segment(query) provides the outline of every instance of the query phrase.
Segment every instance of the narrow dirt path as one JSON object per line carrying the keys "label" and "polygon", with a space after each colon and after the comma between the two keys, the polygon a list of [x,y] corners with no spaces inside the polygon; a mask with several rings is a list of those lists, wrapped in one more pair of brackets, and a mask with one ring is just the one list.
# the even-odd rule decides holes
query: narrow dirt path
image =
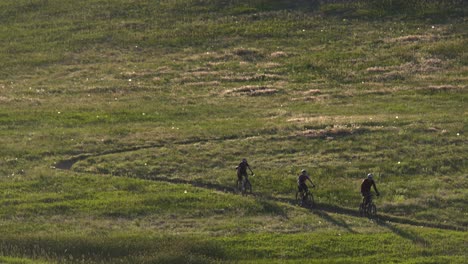
{"label": "narrow dirt path", "polygon": [[[371,220],[376,221],[377,224],[384,225],[391,223],[405,224],[420,227],[427,227],[447,230],[466,231],[466,227],[417,220],[385,214],[379,213],[377,217]],[[185,184],[200,188],[222,192],[237,194],[238,190],[234,187],[227,186],[214,183],[200,182],[181,179],[175,179],[159,176],[140,177],[139,179],[177,184]],[[325,213],[332,213],[360,217],[359,213],[357,209],[352,209],[324,203],[316,203],[314,208],[309,208],[310,211],[320,216]],[[75,157],[69,160],[64,160],[60,162],[61,166],[56,166],[57,169],[67,170],[71,170],[73,164],[79,161],[95,155],[83,155],[81,156]],[[290,205],[295,203],[294,199],[289,199],[263,195],[259,194],[251,194],[252,197],[268,200]]]}

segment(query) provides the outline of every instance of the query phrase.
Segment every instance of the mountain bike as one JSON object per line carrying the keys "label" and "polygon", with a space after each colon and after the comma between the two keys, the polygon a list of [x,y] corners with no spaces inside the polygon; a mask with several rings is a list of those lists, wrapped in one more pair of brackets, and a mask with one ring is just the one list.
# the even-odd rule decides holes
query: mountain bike
{"label": "mountain bike", "polygon": [[[363,199],[360,205],[359,210],[360,216],[365,216],[370,217],[368,218],[375,217],[377,214],[377,210],[376,206],[373,202],[372,198],[372,194],[367,197],[363,197]],[[367,201],[368,200],[366,204],[366,199],[367,198],[368,198]]]}
{"label": "mountain bike", "polygon": [[298,205],[304,207],[308,207],[310,208],[314,206],[315,205],[313,196],[309,189],[306,191],[296,191],[296,201]]}
{"label": "mountain bike", "polygon": [[[237,180],[237,187],[239,191],[243,195],[252,194],[252,186],[248,178],[249,177],[243,177],[242,180]],[[254,176],[254,174],[250,175],[253,176]]]}

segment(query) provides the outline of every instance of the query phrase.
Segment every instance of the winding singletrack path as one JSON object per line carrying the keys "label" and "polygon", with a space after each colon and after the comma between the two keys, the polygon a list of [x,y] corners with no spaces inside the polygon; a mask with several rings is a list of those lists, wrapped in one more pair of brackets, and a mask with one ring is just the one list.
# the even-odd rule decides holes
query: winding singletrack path
{"label": "winding singletrack path", "polygon": [[[376,218],[372,219],[378,223],[378,224],[393,223],[405,224],[414,226],[435,228],[448,230],[467,231],[467,227],[416,220],[395,216],[379,212]],[[229,193],[237,194],[238,190],[234,187],[227,186],[214,183],[192,181],[181,179],[177,179],[160,176],[147,176],[145,177],[137,177],[140,179],[177,184],[184,184],[191,185],[195,187]],[[125,152],[134,151],[146,148],[152,148],[160,146],[153,145],[147,146],[131,148],[115,151],[110,151],[98,154],[84,154],[60,161],[55,164],[55,168],[63,170],[72,170],[73,165],[77,162],[92,157]],[[312,212],[319,215],[325,213],[323,212],[347,215],[356,217],[360,217],[358,210],[325,203],[316,203],[314,207],[308,209]],[[295,203],[294,199],[281,198],[272,196],[268,196],[260,194],[252,194],[251,196],[290,205]],[[192,142],[182,142],[182,144],[189,144]]]}

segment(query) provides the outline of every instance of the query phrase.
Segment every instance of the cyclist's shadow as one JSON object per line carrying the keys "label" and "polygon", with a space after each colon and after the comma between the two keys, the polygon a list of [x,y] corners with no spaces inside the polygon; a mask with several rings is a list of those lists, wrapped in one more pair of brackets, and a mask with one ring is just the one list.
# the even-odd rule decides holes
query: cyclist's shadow
{"label": "cyclist's shadow", "polygon": [[411,232],[409,232],[399,228],[395,225],[388,223],[384,221],[380,220],[381,221],[376,221],[376,222],[379,226],[384,227],[390,230],[394,233],[398,235],[403,238],[410,240],[414,243],[420,245],[429,246],[430,244],[428,241],[421,237]]}
{"label": "cyclist's shadow", "polygon": [[334,218],[331,216],[326,212],[322,210],[320,210],[320,206],[319,204],[315,204],[315,206],[309,210],[312,212],[312,213],[320,217],[326,221],[336,226],[343,228],[349,232],[352,233],[356,233],[345,221],[338,219]]}

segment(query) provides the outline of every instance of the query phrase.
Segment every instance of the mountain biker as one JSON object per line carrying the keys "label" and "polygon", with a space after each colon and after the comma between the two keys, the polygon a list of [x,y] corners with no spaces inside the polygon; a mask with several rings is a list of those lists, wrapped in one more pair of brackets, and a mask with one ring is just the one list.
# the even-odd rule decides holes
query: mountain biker
{"label": "mountain biker", "polygon": [[255,175],[254,174],[249,165],[246,159],[244,158],[236,168],[237,172],[238,181],[241,183],[244,176],[247,180],[248,175],[247,174],[247,169],[249,169],[251,173],[251,175]]}
{"label": "mountain biker", "polygon": [[307,180],[311,183],[312,187],[316,187],[315,186],[310,179],[310,178],[305,169],[303,169],[302,168],[301,173],[298,177],[297,184],[298,182],[298,191],[301,192],[307,193],[308,192],[308,188],[306,182]]}
{"label": "mountain biker", "polygon": [[379,196],[379,192],[378,191],[374,180],[373,179],[373,175],[374,174],[370,173],[366,176],[368,177],[362,181],[361,186],[361,193],[364,199],[364,201],[366,205],[370,203],[372,200],[371,189],[372,185],[378,197]]}

